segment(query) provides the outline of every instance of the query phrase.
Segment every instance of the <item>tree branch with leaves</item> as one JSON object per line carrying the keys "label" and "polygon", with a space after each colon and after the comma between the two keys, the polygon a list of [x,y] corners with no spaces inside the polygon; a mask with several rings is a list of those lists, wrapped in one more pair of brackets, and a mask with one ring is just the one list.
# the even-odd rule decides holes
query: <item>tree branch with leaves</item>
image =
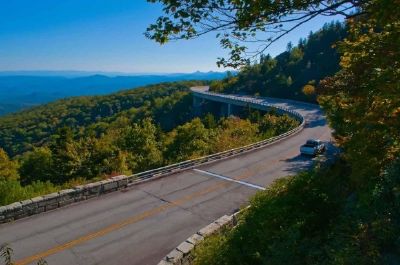
{"label": "tree branch with leaves", "polygon": [[[318,16],[342,16],[346,18],[353,18],[365,12],[365,6],[369,4],[369,0],[334,0],[318,1],[314,0],[296,1],[253,0],[148,0],[148,2],[154,3],[158,2],[162,4],[165,15],[158,18],[156,22],[148,27],[145,34],[148,38],[163,44],[169,41],[193,39],[212,32],[216,34],[221,46],[229,51],[228,58],[218,58],[217,65],[236,68],[258,60],[268,47],[297,28]],[[258,44],[253,50],[248,48],[249,43]]]}

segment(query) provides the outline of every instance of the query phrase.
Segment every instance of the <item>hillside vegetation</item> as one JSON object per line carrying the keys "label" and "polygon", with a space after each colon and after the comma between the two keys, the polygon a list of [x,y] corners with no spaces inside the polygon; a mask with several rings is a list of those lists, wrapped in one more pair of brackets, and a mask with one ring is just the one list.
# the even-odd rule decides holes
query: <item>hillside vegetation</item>
{"label": "hillside vegetation", "polygon": [[74,134],[83,135],[91,130],[98,134],[105,132],[112,122],[124,117],[132,121],[136,121],[144,117],[151,117],[165,129],[168,130],[188,119],[191,112],[190,108],[191,100],[188,89],[191,85],[200,84],[195,82],[185,82],[180,83],[164,83],[117,93],[105,96],[96,96],[78,97],[61,100],[9,115],[0,117],[0,145],[11,157],[32,149],[35,146],[39,146],[49,142],[59,128],[70,127]]}
{"label": "hillside vegetation", "polygon": [[[0,181],[0,205],[29,197],[86,182],[108,177],[117,174],[130,174],[236,147],[280,134],[296,126],[297,122],[286,116],[277,116],[272,113],[263,113],[244,111],[236,118],[218,119],[219,111],[211,104],[207,105],[206,116],[195,118],[192,114],[192,99],[188,87],[206,84],[206,82],[186,82],[164,83],[102,96],[77,97],[61,100],[14,114],[0,117],[0,146],[4,151],[0,151],[0,170],[3,170]],[[339,57],[332,45],[346,35],[343,24],[333,23],[323,27],[320,31],[311,34],[307,40],[302,39],[297,47],[289,46],[287,51],[273,59],[268,56],[263,57],[260,64],[248,66],[236,76],[230,76],[222,81],[214,81],[211,86],[214,90],[231,93],[241,93],[294,98],[301,100],[313,100],[312,96],[307,96],[300,92],[303,85],[310,82],[314,85],[322,78],[337,71]]]}
{"label": "hillside vegetation", "polygon": [[122,73],[114,73],[67,71],[54,72],[48,71],[28,71],[4,72],[0,71],[0,116],[13,112],[57,100],[69,97],[76,96],[103,95],[123,90],[128,88],[132,89],[138,87],[165,82],[172,82],[188,80],[211,80],[224,78],[227,73],[219,72],[199,72],[180,74],[148,75],[122,75]]}
{"label": "hillside vegetation", "polygon": [[[284,98],[288,98],[306,101],[315,101],[316,99],[313,89],[323,79],[336,73],[339,69],[339,60],[340,56],[335,48],[335,44],[346,36],[346,28],[343,23],[335,22],[324,25],[322,29],[314,33],[310,32],[308,38],[300,39],[298,45],[294,47],[290,42],[286,51],[273,58],[269,55],[261,56],[259,63],[245,66],[236,76],[231,75],[222,80],[216,80],[211,83],[211,89],[217,92],[246,94]],[[305,85],[309,85],[310,90],[302,92]]]}
{"label": "hillside vegetation", "polygon": [[119,174],[130,174],[185,160],[194,158],[240,146],[281,134],[297,126],[297,121],[285,115],[279,117],[273,113],[254,112],[244,108],[236,117],[219,118],[212,106],[206,108],[203,116],[194,117],[192,113],[192,100],[189,87],[202,83],[196,82],[182,82],[161,84],[104,96],[73,98],[59,101],[15,114],[0,118],[2,149],[0,147],[0,204],[5,204],[79,184],[104,178]]}
{"label": "hillside vegetation", "polygon": [[343,154],[332,164],[318,167],[314,170],[280,180],[276,182],[264,192],[261,192],[251,200],[251,207],[245,211],[237,227],[230,231],[225,231],[206,240],[197,250],[194,265],[226,264],[256,265],[261,264],[400,264],[400,129],[400,50],[398,45],[400,38],[400,6],[398,1],[367,1],[360,17],[348,20],[349,36],[339,44],[341,70],[336,74],[321,81],[317,91],[319,95],[318,100],[324,107],[338,143],[343,150]]}

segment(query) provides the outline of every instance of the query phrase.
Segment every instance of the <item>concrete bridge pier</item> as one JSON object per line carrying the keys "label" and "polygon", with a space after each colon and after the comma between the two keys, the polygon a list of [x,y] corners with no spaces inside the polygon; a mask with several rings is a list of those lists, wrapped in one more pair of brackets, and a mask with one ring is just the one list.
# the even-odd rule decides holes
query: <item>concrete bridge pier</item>
{"label": "concrete bridge pier", "polygon": [[232,104],[228,103],[222,103],[221,105],[220,112],[220,116],[223,117],[228,117],[232,115],[233,113],[233,108]]}
{"label": "concrete bridge pier", "polygon": [[201,98],[194,96],[193,99],[193,111],[195,116],[200,116],[202,113],[202,105],[204,104],[204,100],[205,99]]}

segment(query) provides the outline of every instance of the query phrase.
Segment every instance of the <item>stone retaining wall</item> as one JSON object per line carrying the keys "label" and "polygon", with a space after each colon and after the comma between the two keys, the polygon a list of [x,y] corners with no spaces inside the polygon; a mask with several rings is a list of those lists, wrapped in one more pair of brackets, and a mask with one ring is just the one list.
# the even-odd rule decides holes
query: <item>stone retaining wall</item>
{"label": "stone retaining wall", "polygon": [[228,228],[233,228],[237,223],[238,214],[242,212],[238,212],[230,216],[225,215],[201,229],[183,242],[174,249],[161,260],[158,265],[191,265],[194,257],[193,253],[196,246],[208,236],[221,232],[222,229]]}
{"label": "stone retaining wall", "polygon": [[32,215],[52,210],[70,204],[95,197],[99,196],[106,193],[126,188],[128,184],[129,177],[122,175],[110,179],[78,186],[71,189],[63,190],[47,195],[41,196],[4,206],[0,206],[0,223],[5,223]]}
{"label": "stone retaining wall", "polygon": [[0,206],[0,224],[8,222],[68,205],[73,203],[99,196],[102,194],[118,190],[125,188],[129,185],[133,185],[149,181],[172,174],[180,172],[197,167],[197,166],[211,163],[248,152],[253,151],[292,136],[303,129],[305,122],[303,117],[297,112],[286,109],[281,109],[282,112],[286,112],[291,115],[298,118],[301,122],[299,126],[286,133],[242,147],[236,148],[218,153],[191,160],[186,161],[171,165],[143,172],[129,176],[117,176],[110,179],[84,185],[77,186],[71,189],[64,190],[54,193],[14,203],[4,206]]}

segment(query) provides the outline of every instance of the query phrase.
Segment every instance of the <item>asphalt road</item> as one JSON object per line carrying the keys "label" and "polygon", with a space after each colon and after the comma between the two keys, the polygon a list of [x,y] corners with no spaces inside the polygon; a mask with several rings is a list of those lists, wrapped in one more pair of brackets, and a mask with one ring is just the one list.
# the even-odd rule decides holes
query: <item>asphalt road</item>
{"label": "asphalt road", "polygon": [[[16,221],[12,223],[0,225],[0,243],[9,243],[14,250],[15,265],[34,264],[39,258],[44,258],[49,265],[94,264],[118,265],[149,264],[157,264],[160,259],[193,233],[223,215],[231,213],[248,202],[249,198],[258,191],[257,189],[197,172],[193,170],[184,172],[153,181],[134,186],[126,190],[112,193],[93,199],[45,213]],[[284,105],[303,114],[309,124],[299,133],[287,139],[259,150],[201,167],[199,169],[265,187],[280,177],[290,175],[311,165],[312,159],[299,156],[299,148],[308,138],[318,138],[325,141],[330,141],[331,132],[320,110],[316,107],[291,102],[275,101],[275,103]]]}

